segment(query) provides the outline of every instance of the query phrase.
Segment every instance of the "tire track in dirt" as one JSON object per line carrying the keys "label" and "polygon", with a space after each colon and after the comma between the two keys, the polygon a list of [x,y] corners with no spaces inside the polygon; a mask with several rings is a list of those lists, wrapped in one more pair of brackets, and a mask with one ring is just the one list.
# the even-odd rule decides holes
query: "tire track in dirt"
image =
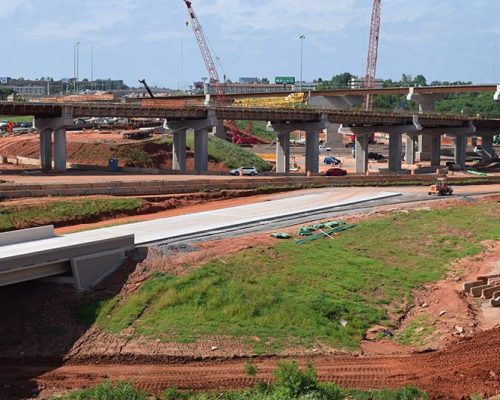
{"label": "tire track in dirt", "polygon": [[[368,389],[395,388],[411,385],[420,387],[435,399],[463,399],[475,392],[489,396],[500,394],[500,327],[450,345],[443,351],[427,353],[392,356],[358,356],[341,355],[306,357],[294,357],[303,368],[310,361],[316,368],[320,381],[334,382],[345,388]],[[84,363],[76,359],[65,365],[52,369],[48,366],[31,364],[25,366],[3,363],[0,367],[0,385],[8,384],[14,386],[25,381],[30,375],[40,388],[54,388],[66,390],[91,386],[104,379],[132,381],[138,388],[158,394],[168,388],[199,390],[218,390],[223,391],[248,387],[258,380],[270,381],[277,364],[282,358],[253,358],[259,369],[257,377],[250,377],[244,373],[244,363],[250,359],[217,359],[193,362],[162,362],[153,358],[131,361],[94,358]]]}

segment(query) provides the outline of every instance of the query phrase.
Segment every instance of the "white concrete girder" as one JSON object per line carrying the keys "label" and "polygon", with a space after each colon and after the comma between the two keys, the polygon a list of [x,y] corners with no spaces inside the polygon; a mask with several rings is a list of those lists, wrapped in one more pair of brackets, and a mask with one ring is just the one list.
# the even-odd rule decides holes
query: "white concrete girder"
{"label": "white concrete girder", "polygon": [[349,110],[353,108],[358,108],[363,104],[364,96],[360,95],[348,95],[344,96],[314,96],[310,98],[306,103],[311,106],[323,107],[332,109],[337,110]]}

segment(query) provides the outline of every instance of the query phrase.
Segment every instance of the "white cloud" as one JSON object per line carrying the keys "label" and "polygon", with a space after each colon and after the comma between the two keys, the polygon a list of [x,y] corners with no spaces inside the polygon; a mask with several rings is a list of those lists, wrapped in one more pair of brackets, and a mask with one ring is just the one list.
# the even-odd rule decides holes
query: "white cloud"
{"label": "white cloud", "polygon": [[316,0],[312,5],[310,1],[296,0],[250,1],[246,0],[199,0],[193,5],[199,17],[204,18],[212,17],[220,24],[223,31],[237,32],[243,29],[255,31],[261,30],[270,31],[293,27],[315,32],[335,32],[343,30],[348,25],[350,21],[356,18],[356,0]]}
{"label": "white cloud", "polygon": [[82,4],[85,8],[76,12],[77,18],[69,18],[69,13],[65,13],[63,21],[51,21],[43,22],[33,27],[29,34],[33,38],[41,38],[39,37],[51,38],[72,39],[79,38],[112,28],[118,24],[129,19],[133,12],[141,6],[142,0],[113,0],[101,1],[91,0]]}
{"label": "white cloud", "polygon": [[30,7],[31,5],[31,0],[0,0],[0,19],[4,19],[8,17],[15,11],[19,8],[22,7]]}

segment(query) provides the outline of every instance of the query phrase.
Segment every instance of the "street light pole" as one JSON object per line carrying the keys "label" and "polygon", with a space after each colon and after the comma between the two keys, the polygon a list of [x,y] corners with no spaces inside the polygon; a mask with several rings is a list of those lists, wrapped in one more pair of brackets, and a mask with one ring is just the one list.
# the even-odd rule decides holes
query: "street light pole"
{"label": "street light pole", "polygon": [[78,88],[79,76],[79,48],[80,42],[77,42],[76,45],[76,91],[78,91],[79,87]]}
{"label": "street light pole", "polygon": [[94,87],[94,47],[92,44],[91,49],[91,88],[93,91]]}
{"label": "street light pole", "polygon": [[302,33],[299,37],[301,44],[300,66],[300,81],[299,85],[300,91],[302,91],[303,73],[303,42],[305,38],[305,35],[303,34]]}

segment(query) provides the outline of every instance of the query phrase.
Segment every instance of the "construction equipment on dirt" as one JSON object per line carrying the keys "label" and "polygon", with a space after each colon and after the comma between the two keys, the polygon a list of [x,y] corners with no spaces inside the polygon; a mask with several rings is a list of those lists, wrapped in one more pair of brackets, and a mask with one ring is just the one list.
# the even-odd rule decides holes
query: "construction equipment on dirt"
{"label": "construction equipment on dirt", "polygon": [[464,292],[471,294],[472,297],[477,298],[481,298],[485,300],[491,300],[492,307],[500,307],[500,274],[495,274],[491,275],[483,276],[478,277],[476,281],[470,282],[464,284]]}
{"label": "construction equipment on dirt", "polygon": [[448,184],[447,178],[443,177],[440,177],[436,179],[436,183],[430,186],[428,194],[431,195],[435,194],[439,196],[450,196],[453,194],[453,190]]}
{"label": "construction equipment on dirt", "polygon": [[145,139],[150,138],[154,135],[152,130],[145,130],[147,131],[142,130],[138,130],[138,131],[127,132],[123,134],[123,139],[137,140],[141,140]]}
{"label": "construction equipment on dirt", "polygon": [[306,238],[295,241],[296,244],[303,244],[320,239],[326,237],[333,239],[333,235],[334,236],[343,231],[354,228],[357,225],[353,224],[349,224],[342,221],[332,221],[314,225],[304,226],[299,229],[298,235]]}

